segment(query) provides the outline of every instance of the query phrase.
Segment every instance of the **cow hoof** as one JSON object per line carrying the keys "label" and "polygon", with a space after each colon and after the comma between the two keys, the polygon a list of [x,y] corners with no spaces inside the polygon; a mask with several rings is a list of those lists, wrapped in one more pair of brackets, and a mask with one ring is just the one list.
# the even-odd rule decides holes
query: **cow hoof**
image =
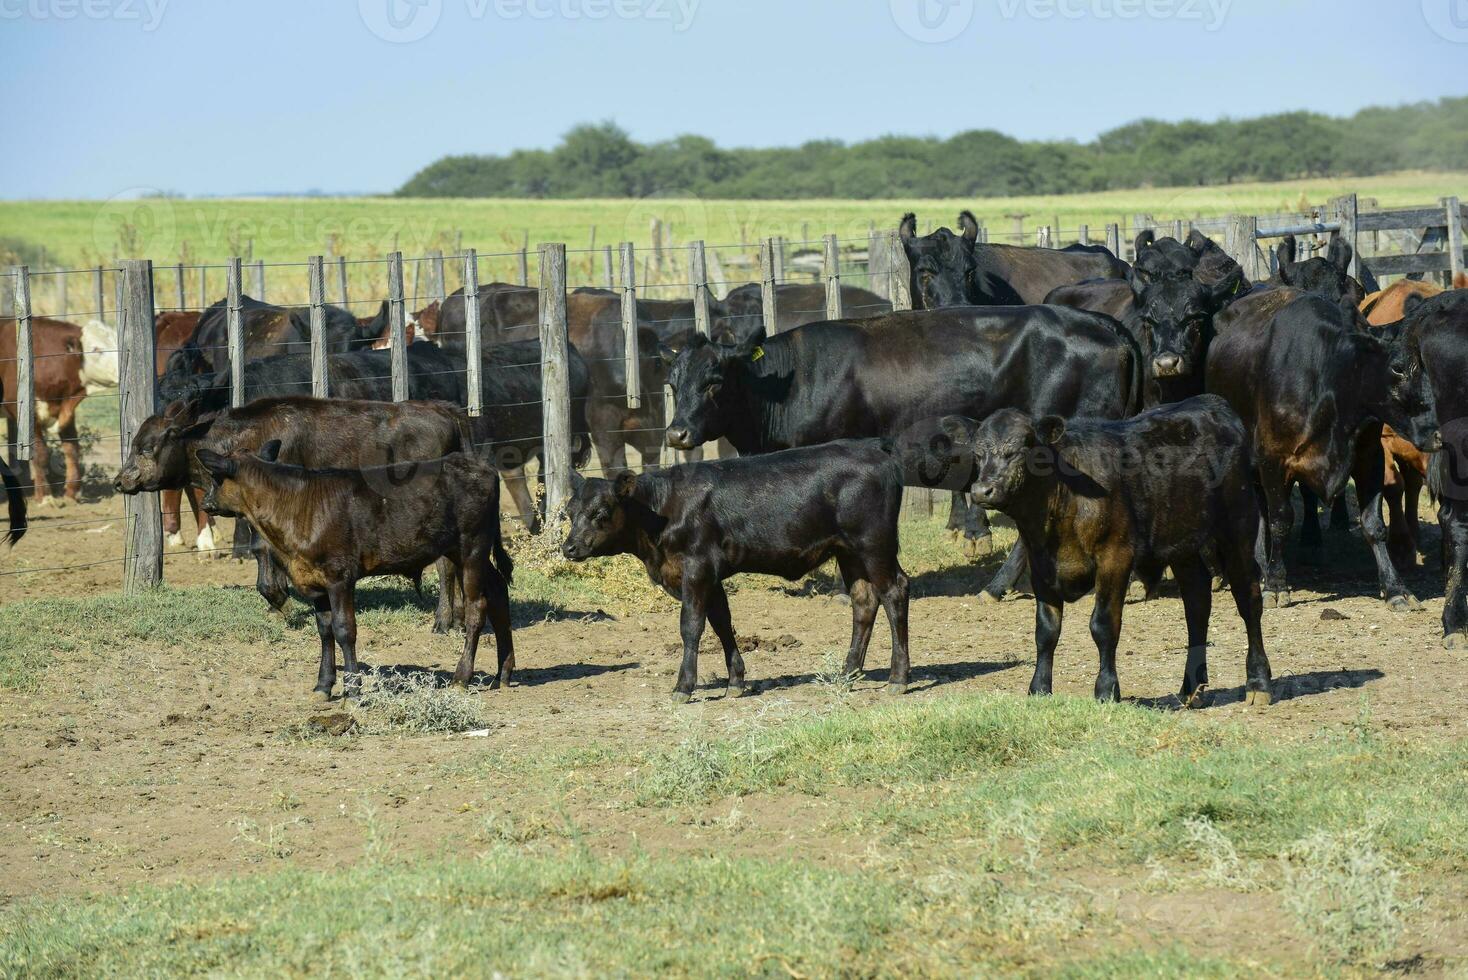
{"label": "cow hoof", "polygon": [[1459,632],[1446,635],[1443,641],[1443,647],[1447,650],[1458,650],[1468,648],[1468,633]]}
{"label": "cow hoof", "polygon": [[1416,597],[1409,593],[1391,596],[1387,600],[1387,604],[1391,611],[1401,613],[1423,610],[1423,605]]}
{"label": "cow hoof", "polygon": [[726,698],[739,698],[751,693],[751,689],[743,684],[737,685],[731,684],[727,686],[726,693]]}
{"label": "cow hoof", "polygon": [[1201,685],[1188,695],[1180,693],[1180,701],[1185,709],[1201,709],[1207,707],[1211,701],[1206,685]]}
{"label": "cow hoof", "polygon": [[310,696],[310,700],[314,703],[329,703],[332,699],[331,691],[324,691],[320,689],[314,689]]}
{"label": "cow hoof", "polygon": [[1286,591],[1275,592],[1265,591],[1261,593],[1264,608],[1285,608],[1291,605],[1291,597],[1290,592]]}
{"label": "cow hoof", "polygon": [[891,682],[886,686],[885,693],[889,696],[901,696],[907,692],[908,686],[906,683]]}
{"label": "cow hoof", "polygon": [[963,553],[967,559],[977,559],[991,554],[994,549],[993,540],[991,534],[976,538],[964,538],[963,545]]}
{"label": "cow hoof", "polygon": [[1211,589],[1214,593],[1222,592],[1228,587],[1227,583],[1222,576],[1216,575],[1212,577],[1210,585]]}
{"label": "cow hoof", "polygon": [[166,546],[173,548],[183,548],[184,542],[181,532],[174,532],[166,537],[165,542]]}
{"label": "cow hoof", "polygon": [[976,601],[983,605],[992,604],[996,604],[1002,601],[1002,596],[996,594],[983,589],[976,597]]}
{"label": "cow hoof", "polygon": [[1246,706],[1253,707],[1269,707],[1272,703],[1272,696],[1270,692],[1266,690],[1259,691],[1251,690],[1246,692],[1245,701]]}
{"label": "cow hoof", "polygon": [[1130,582],[1125,599],[1126,602],[1145,602],[1151,597],[1149,591],[1144,583],[1135,579]]}
{"label": "cow hoof", "polygon": [[958,542],[963,536],[962,530],[955,528],[947,528],[946,531],[947,537],[954,542]]}
{"label": "cow hoof", "polygon": [[691,699],[691,694],[679,691],[674,691],[670,697],[670,701],[674,704],[680,705],[689,703]]}

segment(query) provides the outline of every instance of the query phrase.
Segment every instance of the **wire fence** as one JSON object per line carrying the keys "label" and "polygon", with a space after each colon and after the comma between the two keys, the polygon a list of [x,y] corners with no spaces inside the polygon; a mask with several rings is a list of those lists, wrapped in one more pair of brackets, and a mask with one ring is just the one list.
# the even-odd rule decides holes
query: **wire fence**
{"label": "wire fence", "polygon": [[[653,467],[731,452],[727,444],[709,444],[690,454],[669,450],[664,436],[672,408],[662,350],[686,344],[695,334],[731,343],[832,317],[859,317],[912,308],[910,274],[897,232],[872,230],[864,235],[761,239],[757,242],[625,244],[571,249],[555,245],[482,253],[470,249],[384,258],[310,257],[303,261],[152,264],[134,261],[85,269],[0,271],[0,289],[17,315],[0,332],[0,377],[7,420],[7,454],[33,489],[31,539],[21,546],[37,555],[68,555],[47,540],[118,527],[126,554],[75,560],[13,560],[0,579],[118,564],[127,582],[155,581],[189,552],[153,543],[154,528],[196,528],[189,495],[120,497],[110,489],[140,423],[181,391],[218,408],[288,394],[392,400],[430,396],[455,401],[476,418],[476,438],[495,445],[517,520],[534,524],[538,518],[525,476],[541,481],[551,501],[564,499],[573,456],[586,476]],[[1219,219],[1134,217],[1101,228],[1045,226],[1007,235],[979,227],[979,241],[1043,247],[1102,244],[1125,260],[1141,230],[1184,237],[1194,229],[1219,241],[1259,279],[1272,272],[1269,245],[1282,229],[1300,229],[1300,259],[1323,249],[1331,234],[1347,234],[1362,259],[1404,261],[1434,246],[1433,214],[1443,215],[1440,239],[1460,245],[1440,258],[1445,271],[1462,264],[1460,206],[1357,213],[1353,197],[1314,211]],[[46,514],[42,500],[56,496],[99,498],[102,514],[73,519]],[[931,515],[938,494],[920,490],[908,494],[904,507]],[[230,544],[217,535],[202,553],[230,554]]]}

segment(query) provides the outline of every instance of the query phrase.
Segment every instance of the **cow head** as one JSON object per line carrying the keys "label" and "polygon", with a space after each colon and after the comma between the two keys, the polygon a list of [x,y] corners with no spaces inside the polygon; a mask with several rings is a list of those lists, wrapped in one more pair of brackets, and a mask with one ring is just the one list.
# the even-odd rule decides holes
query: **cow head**
{"label": "cow head", "polygon": [[171,402],[165,410],[146,419],[135,434],[129,456],[114,483],[116,492],[132,494],[170,489],[182,489],[188,485],[190,474],[188,451],[189,444],[207,432],[214,420],[214,415],[203,413],[197,400]]}
{"label": "cow head", "polygon": [[226,455],[203,449],[195,453],[200,466],[210,477],[201,506],[210,515],[240,518],[247,516],[248,509],[244,487],[240,479],[241,471],[254,462],[273,463],[277,461],[282,444],[280,440],[271,440],[260,447],[257,454],[238,452]]}
{"label": "cow head", "polygon": [[1423,452],[1436,452],[1442,448],[1442,440],[1429,381],[1423,363],[1419,343],[1419,331],[1404,321],[1382,327],[1376,333],[1385,352],[1384,384],[1387,394],[1387,407],[1384,413],[1395,417],[1382,419],[1395,431]]}
{"label": "cow head", "polygon": [[715,344],[700,335],[693,336],[683,350],[677,352],[664,348],[664,361],[670,365],[668,380],[674,394],[674,415],[667,426],[666,441],[671,448],[686,451],[728,434],[739,412],[733,390],[742,378],[745,366],[763,358],[763,330],[745,343],[738,345]]}
{"label": "cow head", "polygon": [[946,226],[924,237],[916,234],[916,219],[913,213],[905,213],[899,226],[899,237],[910,265],[910,284],[912,301],[914,309],[928,309],[979,304],[984,302],[973,247],[977,239],[978,225],[972,214],[966,211],[958,216],[962,234],[957,236]]}
{"label": "cow head", "polygon": [[941,427],[956,445],[967,448],[972,454],[974,463],[973,483],[969,491],[976,503],[987,508],[1001,510],[1030,496],[1024,492],[1031,477],[1045,474],[1044,460],[1053,459],[1054,447],[1064,435],[1065,424],[1059,417],[1050,416],[1037,420],[1014,409],[1002,409],[978,423],[960,416],[952,416],[942,420]]}
{"label": "cow head", "polygon": [[711,326],[711,335],[720,342],[730,344],[744,344],[758,332],[767,332],[763,317],[761,285],[757,283],[749,283],[731,290],[719,304],[718,313]]}
{"label": "cow head", "polygon": [[1213,316],[1228,303],[1242,283],[1242,270],[1238,269],[1233,277],[1210,287],[1198,282],[1187,271],[1172,271],[1154,278],[1140,264],[1131,270],[1129,280],[1135,299],[1135,308],[1148,376],[1155,379],[1201,377],[1202,362],[1212,335]]}
{"label": "cow head", "polygon": [[1198,254],[1187,246],[1170,237],[1158,239],[1151,230],[1140,233],[1134,243],[1135,262],[1133,268],[1149,279],[1161,278],[1174,273],[1190,273],[1198,264]]}
{"label": "cow head", "polygon": [[623,471],[611,479],[585,478],[573,473],[573,492],[565,507],[569,528],[561,550],[564,557],[572,561],[582,561],[594,556],[615,554],[623,552],[622,543],[628,534],[629,524],[626,504],[636,486],[637,475],[629,471]]}
{"label": "cow head", "polygon": [[1337,235],[1332,235],[1325,257],[1313,257],[1302,262],[1296,262],[1296,244],[1293,236],[1287,236],[1277,251],[1279,278],[1284,284],[1332,301],[1347,299],[1357,308],[1365,300],[1365,293],[1359,282],[1348,274],[1353,253],[1350,245]]}

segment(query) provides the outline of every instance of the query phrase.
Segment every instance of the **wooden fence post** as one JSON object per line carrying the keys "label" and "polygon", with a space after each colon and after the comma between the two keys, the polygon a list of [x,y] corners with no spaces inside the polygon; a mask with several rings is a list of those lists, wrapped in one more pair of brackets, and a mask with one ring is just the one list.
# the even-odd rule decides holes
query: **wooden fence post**
{"label": "wooden fence post", "polygon": [[1090,244],[1090,233],[1088,224],[1080,224],[1077,239],[1079,245],[1085,246]]}
{"label": "wooden fence post", "polygon": [[1462,210],[1459,198],[1455,196],[1444,199],[1446,214],[1446,234],[1450,268],[1447,274],[1448,281],[1445,285],[1451,288],[1454,280],[1464,272],[1464,244],[1462,226]]}
{"label": "wooden fence post", "polygon": [[1122,247],[1120,231],[1120,226],[1116,223],[1108,223],[1106,226],[1106,246],[1117,258],[1125,261],[1122,251]]}
{"label": "wooden fence post", "polygon": [[777,236],[773,239],[775,244],[774,253],[774,276],[777,283],[787,282],[786,272],[787,264],[787,244],[784,236]]}
{"label": "wooden fence post", "polygon": [[177,300],[176,307],[179,311],[187,308],[187,302],[185,280],[185,270],[183,262],[179,261],[174,268]]}
{"label": "wooden fence post", "polygon": [[35,439],[34,356],[30,282],[28,266],[13,266],[11,279],[16,335],[16,391],[13,395],[16,399],[16,459],[24,461],[32,460]]}
{"label": "wooden fence post", "polygon": [[760,244],[759,259],[761,282],[761,311],[766,335],[774,335],[777,323],[777,294],[776,287],[778,279],[777,252],[776,244],[774,238],[764,238]]}
{"label": "wooden fence post", "polygon": [[542,480],[545,487],[548,521],[554,522],[562,513],[571,493],[571,461],[572,457],[571,404],[569,381],[569,344],[567,331],[565,245],[561,243],[544,243],[540,247],[539,319],[542,353],[542,400],[544,444]]}
{"label": "wooden fence post", "polygon": [[483,350],[479,304],[477,300],[478,288],[477,251],[471,247],[465,252],[463,273],[465,326],[466,330],[466,383],[468,398],[468,413],[470,417],[481,417],[483,412],[482,366]]}
{"label": "wooden fence post", "polygon": [[825,235],[825,287],[826,319],[841,319],[844,315],[844,307],[839,266],[839,243],[836,234]]}
{"label": "wooden fence post", "polygon": [[715,295],[721,298],[728,293],[728,281],[722,266],[717,249],[706,253],[709,286],[715,290]]}
{"label": "wooden fence post", "polygon": [[326,339],[324,256],[318,255],[308,258],[308,286],[312,395],[316,398],[329,398],[328,361]]}
{"label": "wooden fence post", "polygon": [[[93,276],[94,300],[97,318],[106,322],[105,275],[103,266],[98,266],[94,269]],[[118,314],[114,311],[113,326],[120,326],[116,318]]]}
{"label": "wooden fence post", "polygon": [[620,267],[620,312],[624,343],[624,368],[627,408],[638,409],[642,407],[638,337],[637,284],[635,245],[630,242],[622,242],[619,249]]}
{"label": "wooden fence post", "polygon": [[389,316],[391,384],[393,401],[398,402],[407,400],[409,396],[406,333],[406,314],[404,292],[403,257],[401,251],[393,251],[388,258]]}
{"label": "wooden fence post", "polygon": [[905,249],[897,231],[888,232],[888,266],[890,274],[891,292],[890,298],[894,311],[913,310],[913,299],[911,291],[911,272]]}
{"label": "wooden fence post", "polygon": [[242,262],[240,257],[231,257],[227,267],[227,307],[226,312],[227,344],[231,375],[230,405],[235,408],[244,405],[244,340],[242,316]]}
{"label": "wooden fence post", "polygon": [[[153,286],[153,268],[150,260],[128,260],[122,263],[124,297],[120,332],[119,397],[122,445],[126,451],[140,427],[155,411],[156,379]],[[124,496],[125,522],[124,586],[127,593],[158,586],[162,581],[163,545],[162,522],[158,493],[152,492]]]}
{"label": "wooden fence post", "polygon": [[885,299],[891,299],[891,286],[886,264],[887,254],[886,240],[877,230],[870,230],[868,234],[867,267],[867,289]]}
{"label": "wooden fence post", "polygon": [[1181,219],[1175,219],[1173,223],[1172,237],[1177,241],[1182,242],[1186,236],[1184,228],[1184,221]]}
{"label": "wooden fence post", "polygon": [[528,286],[528,230],[525,236],[526,242],[518,252],[517,261],[517,280],[519,285],[524,286]]}
{"label": "wooden fence post", "polygon": [[709,300],[707,267],[705,243],[701,239],[689,243],[689,280],[693,290],[695,330],[706,338],[711,337],[711,316]]}
{"label": "wooden fence post", "polygon": [[1342,239],[1351,249],[1351,259],[1347,271],[1350,276],[1360,279],[1360,262],[1357,227],[1358,223],[1358,197],[1354,193],[1337,198],[1333,203],[1335,215],[1341,227],[1339,233]]}
{"label": "wooden fence post", "polygon": [[201,312],[209,306],[207,298],[207,276],[208,266],[202,263],[198,267],[198,307]]}
{"label": "wooden fence post", "polygon": [[608,243],[603,250],[603,265],[604,277],[607,289],[614,290],[616,286],[615,265],[613,255],[613,247]]}
{"label": "wooden fence post", "polygon": [[265,265],[264,260],[260,259],[253,264],[254,294],[254,298],[261,303],[266,302]]}
{"label": "wooden fence post", "polygon": [[431,279],[430,286],[430,298],[441,306],[447,295],[444,256],[442,250],[434,250],[429,254]]}
{"label": "wooden fence post", "polygon": [[347,261],[345,256],[338,256],[337,263],[338,283],[340,304],[344,309],[349,308],[350,301],[349,296]]}

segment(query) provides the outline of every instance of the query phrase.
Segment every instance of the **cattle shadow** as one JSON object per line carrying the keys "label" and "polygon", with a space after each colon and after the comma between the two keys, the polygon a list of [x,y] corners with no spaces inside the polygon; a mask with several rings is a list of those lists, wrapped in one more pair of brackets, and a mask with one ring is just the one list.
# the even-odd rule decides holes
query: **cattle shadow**
{"label": "cattle shadow", "polygon": [[[948,684],[976,678],[1021,666],[1021,661],[971,661],[922,666],[911,671],[908,692],[912,693],[929,690]],[[746,678],[750,693],[761,694],[815,684],[829,684],[829,676],[810,672]],[[890,677],[890,667],[882,667],[863,670],[856,679],[857,683],[873,683],[885,685]],[[722,679],[699,686],[699,690],[722,690],[726,683]]]}
{"label": "cattle shadow", "polygon": [[[405,579],[383,579],[366,581],[357,591],[357,613],[393,613],[412,610],[432,616],[440,593],[435,581],[425,582],[421,590],[415,590]],[[511,595],[511,622],[513,628],[519,629],[548,621],[576,620],[595,621],[614,618],[600,609],[580,611],[552,601],[516,597],[512,586]],[[292,625],[303,625],[311,621],[310,611],[302,609],[292,617]]]}
{"label": "cattle shadow", "polygon": [[[516,667],[512,675],[511,686],[533,687],[560,681],[570,682],[638,669],[643,665],[636,660],[612,664],[593,664],[585,663],[565,664],[547,667]],[[395,664],[376,668],[375,673],[381,677],[401,679],[431,677],[436,687],[448,687],[453,681],[453,670],[409,664]],[[487,654],[490,669],[476,669],[469,687],[487,687],[495,678],[493,649],[481,649],[479,662],[483,663]]]}
{"label": "cattle shadow", "polygon": [[[1374,668],[1333,671],[1315,671],[1278,677],[1273,680],[1272,691],[1275,703],[1296,700],[1340,690],[1361,688],[1385,677],[1385,672]],[[1207,707],[1220,707],[1244,702],[1247,687],[1240,685],[1236,687],[1209,689]],[[1183,711],[1183,704],[1176,694],[1159,697],[1127,699],[1131,703],[1139,707],[1162,711]]]}
{"label": "cattle shadow", "polygon": [[[948,597],[973,597],[985,589],[1009,555],[1009,549],[1003,547],[977,559],[956,558],[954,564],[924,571],[910,577],[910,593],[913,598]],[[1024,573],[1018,586],[1021,592],[1028,587],[1028,574]]]}

